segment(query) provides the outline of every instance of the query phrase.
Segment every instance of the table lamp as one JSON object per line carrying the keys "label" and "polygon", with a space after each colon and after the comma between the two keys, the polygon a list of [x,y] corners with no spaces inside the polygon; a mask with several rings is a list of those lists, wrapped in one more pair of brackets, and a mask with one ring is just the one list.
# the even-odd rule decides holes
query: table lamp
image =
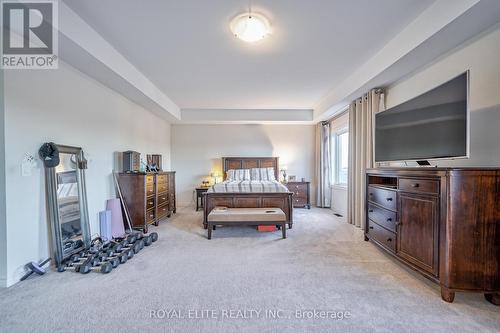
{"label": "table lamp", "polygon": [[209,175],[213,178],[214,178],[214,184],[217,184],[217,178],[221,176],[220,175],[218,172],[213,172]]}

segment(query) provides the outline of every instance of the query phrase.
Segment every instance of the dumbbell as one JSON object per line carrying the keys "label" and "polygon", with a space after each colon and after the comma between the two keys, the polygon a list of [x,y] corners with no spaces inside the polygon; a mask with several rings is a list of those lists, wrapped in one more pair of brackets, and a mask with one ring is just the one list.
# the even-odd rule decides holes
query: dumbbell
{"label": "dumbbell", "polygon": [[132,249],[136,255],[144,246],[144,240],[141,239],[141,240],[134,242],[128,242],[127,240],[123,240],[120,244],[122,245],[123,249]]}
{"label": "dumbbell", "polygon": [[[105,260],[112,258],[118,258],[118,259],[121,265],[127,262],[128,260],[128,253],[124,252],[125,253],[121,253],[116,256],[111,256],[105,257]],[[127,252],[131,251],[133,257],[133,251],[129,250]]]}
{"label": "dumbbell", "polygon": [[151,240],[153,239],[151,234],[143,238],[144,244],[145,246],[149,246],[151,245],[153,241]]}
{"label": "dumbbell", "polygon": [[153,231],[150,235],[151,239],[152,237],[152,242],[156,242],[158,239],[158,233],[154,232]]}
{"label": "dumbbell", "polygon": [[89,266],[89,269],[92,271],[99,272],[105,274],[110,273],[113,268],[112,264],[109,262],[100,262],[95,265]]}
{"label": "dumbbell", "polygon": [[77,273],[86,274],[90,272],[90,266],[87,264],[84,263],[80,264],[70,263],[67,265],[62,267],[63,272],[64,271],[68,270],[73,271]]}
{"label": "dumbbell", "polygon": [[121,262],[120,258],[116,257],[113,257],[99,256],[92,262],[92,266],[98,265],[100,263],[105,262],[109,262],[112,266],[112,268],[116,268]]}
{"label": "dumbbell", "polygon": [[73,255],[69,258],[69,262],[74,263],[79,263],[79,262],[83,264],[85,263],[89,263],[97,257],[98,253],[94,253],[84,252],[82,251],[81,253]]}
{"label": "dumbbell", "polygon": [[28,267],[28,272],[19,280],[22,281],[28,278],[31,274],[35,273],[39,275],[42,275],[46,273],[45,269],[42,267],[46,264],[52,259],[50,257],[40,263],[34,262],[32,262],[26,265],[27,269]]}

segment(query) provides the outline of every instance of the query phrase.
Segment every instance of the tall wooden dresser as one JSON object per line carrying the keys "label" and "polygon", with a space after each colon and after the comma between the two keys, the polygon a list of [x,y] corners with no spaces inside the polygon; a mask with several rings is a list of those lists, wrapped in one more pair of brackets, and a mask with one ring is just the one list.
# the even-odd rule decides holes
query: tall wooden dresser
{"label": "tall wooden dresser", "polygon": [[171,214],[176,212],[175,181],[175,170],[170,172],[148,173],[122,173],[118,174],[118,180],[127,209],[130,216],[132,227],[135,229],[142,229],[146,234],[148,231],[148,226],[152,224],[158,225],[160,221],[171,216]]}

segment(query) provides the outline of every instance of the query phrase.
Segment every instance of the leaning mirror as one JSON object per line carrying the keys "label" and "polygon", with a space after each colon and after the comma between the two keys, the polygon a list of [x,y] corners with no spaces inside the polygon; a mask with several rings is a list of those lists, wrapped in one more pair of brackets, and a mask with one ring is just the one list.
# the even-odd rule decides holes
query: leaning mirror
{"label": "leaning mirror", "polygon": [[56,265],[61,268],[63,261],[73,254],[90,247],[91,240],[87,204],[85,180],[85,170],[87,165],[82,148],[46,143],[40,148],[40,156],[44,162],[47,200],[47,214],[49,222],[52,240],[52,248]]}

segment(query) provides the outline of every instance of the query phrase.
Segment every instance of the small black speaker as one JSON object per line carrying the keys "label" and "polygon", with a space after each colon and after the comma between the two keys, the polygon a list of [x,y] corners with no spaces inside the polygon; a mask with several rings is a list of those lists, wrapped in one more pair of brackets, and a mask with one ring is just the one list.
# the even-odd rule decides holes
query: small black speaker
{"label": "small black speaker", "polygon": [[126,151],[122,153],[123,159],[123,171],[126,172],[139,172],[140,170],[140,154],[139,152],[131,151]]}

